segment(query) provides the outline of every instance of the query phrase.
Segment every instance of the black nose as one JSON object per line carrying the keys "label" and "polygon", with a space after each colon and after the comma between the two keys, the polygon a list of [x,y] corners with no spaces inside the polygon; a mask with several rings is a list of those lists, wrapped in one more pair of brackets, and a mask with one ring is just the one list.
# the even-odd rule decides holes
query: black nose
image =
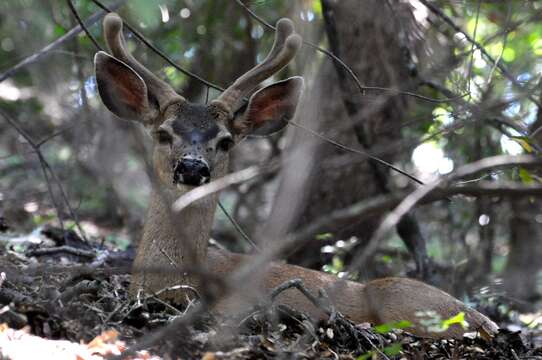
{"label": "black nose", "polygon": [[209,182],[210,178],[210,170],[208,165],[205,161],[197,159],[191,158],[184,158],[177,162],[174,168],[174,174],[173,183],[182,183],[188,185],[194,186],[198,186],[203,184]]}

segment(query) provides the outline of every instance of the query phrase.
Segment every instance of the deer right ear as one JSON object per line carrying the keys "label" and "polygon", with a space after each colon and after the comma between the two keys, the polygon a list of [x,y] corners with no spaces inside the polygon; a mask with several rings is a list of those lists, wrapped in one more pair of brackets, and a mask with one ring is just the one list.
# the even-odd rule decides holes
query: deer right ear
{"label": "deer right ear", "polygon": [[144,80],[129,66],[123,62],[104,52],[101,51],[96,54],[94,59],[96,79],[98,90],[103,103],[109,110],[120,118],[134,120],[147,124],[157,117],[158,113],[158,105],[153,101],[149,101],[148,90]]}

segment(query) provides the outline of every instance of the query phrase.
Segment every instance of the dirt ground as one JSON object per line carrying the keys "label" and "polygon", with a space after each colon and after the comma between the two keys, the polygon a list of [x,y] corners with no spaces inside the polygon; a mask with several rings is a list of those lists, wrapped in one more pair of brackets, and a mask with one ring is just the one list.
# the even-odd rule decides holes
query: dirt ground
{"label": "dirt ground", "polygon": [[88,245],[73,233],[51,228],[33,234],[38,240],[12,234],[0,234],[3,245],[0,260],[0,346],[1,358],[24,359],[29,358],[52,359],[99,359],[112,356],[136,359],[266,359],[270,358],[299,359],[536,359],[542,359],[542,314],[533,315],[530,324],[518,320],[518,314],[488,309],[498,315],[495,319],[503,329],[493,340],[487,341],[475,336],[467,336],[460,340],[434,340],[418,338],[392,326],[372,328],[367,324],[354,324],[335,313],[328,321],[316,322],[305,315],[283,306],[258,306],[239,314],[233,314],[225,319],[214,318],[196,303],[183,310],[163,302],[153,296],[143,296],[136,300],[129,300],[127,296],[130,264],[133,254],[129,252],[119,252],[99,244]]}

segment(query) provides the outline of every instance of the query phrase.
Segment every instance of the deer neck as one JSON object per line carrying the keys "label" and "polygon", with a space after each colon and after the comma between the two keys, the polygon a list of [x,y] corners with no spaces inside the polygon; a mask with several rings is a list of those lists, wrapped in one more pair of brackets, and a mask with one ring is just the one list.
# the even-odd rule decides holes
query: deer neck
{"label": "deer neck", "polygon": [[[131,293],[133,294],[142,289],[148,292],[155,292],[176,285],[189,285],[197,288],[199,285],[196,274],[191,274],[189,270],[205,265],[207,261],[207,249],[218,199],[218,194],[213,194],[195,202],[179,212],[172,211],[172,204],[181,196],[188,192],[190,187],[183,191],[173,187],[165,188],[161,183],[153,184],[149,206],[144,226],[142,239],[139,243],[132,276]],[[177,302],[184,302],[184,293],[176,291],[161,297],[171,299]],[[217,171],[216,178],[222,176],[228,164],[223,164]]]}
{"label": "deer neck", "polygon": [[[186,192],[164,190],[159,188],[153,187],[148,211],[144,226],[142,243],[147,244],[152,244],[154,249],[160,251],[162,257],[166,256],[172,260],[179,266],[191,265],[190,261],[204,262],[207,251],[207,243],[210,236],[214,215],[216,209],[218,198],[216,194],[195,202],[179,212],[174,212],[171,205]],[[190,252],[194,250],[196,258],[185,258]]]}

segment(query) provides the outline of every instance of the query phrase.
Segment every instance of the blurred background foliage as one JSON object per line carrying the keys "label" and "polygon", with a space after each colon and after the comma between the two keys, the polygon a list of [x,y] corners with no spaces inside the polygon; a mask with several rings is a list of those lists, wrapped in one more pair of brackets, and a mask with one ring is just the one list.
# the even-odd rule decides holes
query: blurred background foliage
{"label": "blurred background foliage", "polygon": [[[396,96],[409,103],[401,113],[401,121],[373,125],[377,130],[367,130],[371,150],[427,182],[464,164],[493,155],[535,153],[541,137],[540,82],[542,46],[542,1],[431,1],[433,5],[479,43],[506,71],[493,64],[460,33],[418,1],[382,1],[396,13],[407,5],[409,17],[397,35],[402,66],[408,71],[409,91],[434,99],[452,98],[448,101],[433,102],[407,96]],[[141,127],[116,119],[102,105],[96,91],[92,61],[96,48],[83,31],[32,63],[22,67],[0,82],[0,109],[16,121],[35,142],[44,141],[40,149],[60,181],[78,218],[73,218],[55,181],[49,179],[64,225],[72,228],[77,219],[90,238],[107,240],[122,248],[137,243],[150,190],[145,164],[150,144]],[[475,198],[459,197],[418,207],[415,214],[435,269],[447,274],[433,281],[460,296],[476,288],[491,285],[491,293],[518,307],[533,308],[541,296],[542,201],[535,197],[480,196]],[[274,36],[232,0],[133,0],[104,2],[109,6],[120,3],[118,13],[178,65],[223,88],[265,56]],[[2,118],[0,125],[0,211],[13,232],[25,233],[45,224],[58,224],[59,219],[36,154],[21,135]],[[5,0],[0,3],[0,74],[4,75],[20,62],[68,33],[77,23],[64,0]],[[222,203],[255,241],[270,213],[282,175],[273,173],[253,183],[237,186],[222,193]],[[282,16],[290,16],[305,39],[325,48],[334,48],[326,35],[324,9],[321,0],[249,0],[243,2],[272,25]],[[350,249],[362,244],[375,228],[369,226],[345,231],[329,228],[315,234],[312,245],[320,255],[311,265],[343,276]],[[167,80],[190,101],[204,102],[219,93],[174,68],[126,31],[130,48],[138,60]],[[249,139],[234,150],[232,170],[268,162],[294,146],[298,129],[292,129],[265,139]],[[416,267],[399,235],[390,235],[358,276],[363,277],[410,273]],[[307,98],[313,94],[312,88],[342,81],[326,72],[327,57],[305,45],[294,64],[280,74],[280,78],[299,73],[305,77]],[[490,173],[465,181],[500,183],[513,181],[525,184],[541,183],[538,172],[518,168]],[[223,213],[218,211],[213,236],[228,247],[238,251],[250,251]],[[309,204],[306,223],[337,205],[324,206],[325,200],[342,193],[353,201],[372,198],[349,190],[339,178],[329,195]],[[318,162],[336,161],[339,168],[349,168],[351,162],[361,162],[343,151],[327,159],[317,151]],[[73,0],[81,18],[86,19],[100,10],[92,0]],[[412,189],[414,185],[401,175],[387,172],[392,191]],[[342,101],[325,88],[319,101],[305,101],[302,106],[325,106]],[[349,130],[342,125],[344,114],[328,120],[329,128],[317,129],[332,135]],[[368,55],[343,61],[352,66],[383,62]],[[379,83],[377,78],[366,80],[363,70],[356,72],[364,85],[392,87],[390,82]],[[88,27],[93,36],[104,46],[100,21]],[[312,129],[311,120],[302,109],[299,120]],[[379,36],[369,29],[352,40]],[[379,93],[367,92],[367,99],[376,103]],[[346,39],[346,52],[357,44]]]}

